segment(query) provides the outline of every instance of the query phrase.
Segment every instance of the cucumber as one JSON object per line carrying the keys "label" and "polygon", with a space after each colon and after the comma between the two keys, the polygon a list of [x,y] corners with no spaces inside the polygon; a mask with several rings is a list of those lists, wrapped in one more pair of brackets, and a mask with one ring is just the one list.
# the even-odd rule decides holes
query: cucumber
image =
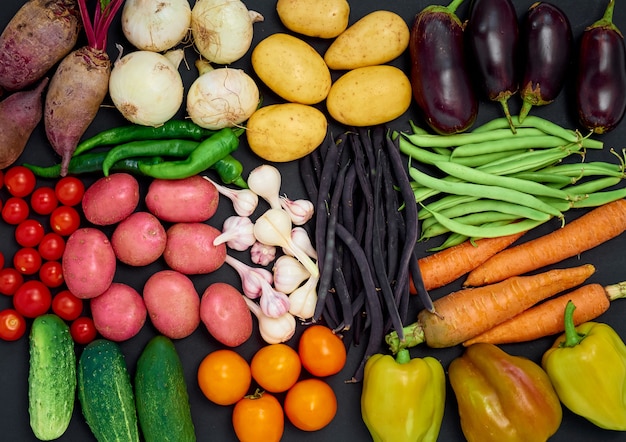
{"label": "cucumber", "polygon": [[139,433],[136,409],[132,385],[124,357],[118,344],[109,340],[101,338],[93,341],[85,347],[79,359],[78,366],[78,397],[87,423],[98,442],[112,441],[139,442]]}
{"label": "cucumber", "polygon": [[74,407],[77,381],[76,376],[76,356],[73,342],[68,326],[61,318],[54,314],[45,314],[34,319],[29,336],[29,346],[30,360],[28,380],[28,393],[30,425],[35,436],[41,440],[51,440],[59,438],[65,432],[69,425]]}
{"label": "cucumber", "polygon": [[137,362],[135,381],[135,393],[139,423],[143,435],[146,442],[154,441],[165,442],[171,441],[190,442],[196,441],[195,431],[192,419],[187,388],[184,377],[183,368],[178,354],[172,341],[165,336],[159,335],[151,339],[142,352]]}

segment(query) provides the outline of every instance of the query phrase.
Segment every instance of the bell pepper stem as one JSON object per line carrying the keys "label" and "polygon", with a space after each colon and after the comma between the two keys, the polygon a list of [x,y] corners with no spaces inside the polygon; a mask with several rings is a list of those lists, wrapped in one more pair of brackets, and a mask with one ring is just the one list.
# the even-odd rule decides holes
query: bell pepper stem
{"label": "bell pepper stem", "polygon": [[395,360],[398,364],[403,364],[408,363],[411,359],[411,357],[408,349],[406,348],[401,348],[396,355]]}
{"label": "bell pepper stem", "polygon": [[573,318],[573,314],[576,307],[570,299],[567,304],[565,310],[564,317],[564,321],[565,339],[560,345],[561,347],[565,347],[569,348],[574,347],[580,343],[584,339],[584,335],[578,334]]}
{"label": "bell pepper stem", "polygon": [[385,340],[389,347],[391,352],[396,356],[401,350],[416,346],[425,342],[425,337],[423,329],[418,321],[403,328],[404,340],[400,339],[396,331],[393,331],[386,335]]}

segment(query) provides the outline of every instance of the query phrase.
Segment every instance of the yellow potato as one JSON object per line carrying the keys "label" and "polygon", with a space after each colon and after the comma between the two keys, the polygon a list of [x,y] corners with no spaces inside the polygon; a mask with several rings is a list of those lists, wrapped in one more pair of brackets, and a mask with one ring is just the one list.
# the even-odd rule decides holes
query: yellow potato
{"label": "yellow potato", "polygon": [[284,99],[290,102],[305,104],[317,104],[326,98],[332,82],[330,72],[321,55],[311,46],[299,38],[283,33],[276,33],[265,38],[255,47],[251,55],[252,66],[258,76],[271,90]]}
{"label": "yellow potato", "polygon": [[251,116],[247,123],[246,135],[249,146],[254,153],[265,160],[275,162],[287,162],[301,158],[313,151],[321,144],[326,136],[328,124],[325,115],[315,107],[296,103],[282,103],[261,107]]}
{"label": "yellow potato", "polygon": [[390,65],[379,65],[359,68],[349,71],[338,79],[332,86],[326,101],[327,108],[331,116],[340,123],[353,126],[370,126],[388,122],[398,117],[408,110],[412,100],[412,91],[409,78],[399,69]]}
{"label": "yellow potato", "polygon": [[278,0],[276,6],[277,12],[282,23],[291,31],[307,36],[327,39],[336,37],[340,34],[347,28],[349,20],[350,6],[346,0]]}
{"label": "yellow potato", "polygon": [[387,63],[401,55],[408,47],[410,35],[409,27],[402,17],[390,11],[379,10],[366,15],[348,28],[334,40],[325,53],[324,59],[329,68],[336,70],[346,70]]}

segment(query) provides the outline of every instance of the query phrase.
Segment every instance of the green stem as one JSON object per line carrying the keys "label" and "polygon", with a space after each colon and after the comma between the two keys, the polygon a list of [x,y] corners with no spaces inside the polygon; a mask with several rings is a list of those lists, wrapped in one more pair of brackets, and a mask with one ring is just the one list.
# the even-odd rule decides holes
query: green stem
{"label": "green stem", "polygon": [[398,351],[398,352],[395,359],[398,364],[403,364],[408,363],[411,359],[411,357],[408,349],[407,348],[403,348]]}
{"label": "green stem", "polygon": [[456,14],[455,13],[458,8],[463,2],[465,0],[452,0],[450,4],[448,5],[446,9],[452,14]]}
{"label": "green stem", "polygon": [[425,337],[423,327],[417,322],[403,327],[404,340],[400,340],[396,331],[393,331],[386,335],[385,341],[389,346],[390,350],[394,355],[398,354],[401,350],[413,347],[425,342]]}
{"label": "green stem", "polygon": [[570,299],[567,304],[565,309],[564,318],[565,341],[561,343],[560,347],[567,347],[569,348],[574,347],[580,343],[584,338],[585,336],[578,333],[573,319],[573,314],[576,307]]}

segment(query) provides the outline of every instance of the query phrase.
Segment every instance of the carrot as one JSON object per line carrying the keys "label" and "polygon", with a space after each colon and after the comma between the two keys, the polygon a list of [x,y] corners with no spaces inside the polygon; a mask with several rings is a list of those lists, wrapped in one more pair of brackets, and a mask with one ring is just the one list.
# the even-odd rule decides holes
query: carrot
{"label": "carrot", "polygon": [[564,331],[564,322],[563,318],[565,307],[570,299],[576,306],[573,317],[575,326],[594,319],[608,310],[611,301],[626,297],[626,282],[603,287],[599,284],[588,284],[571,292],[546,301],[539,304],[479,335],[464,342],[464,347],[479,342],[499,344],[525,342],[560,333]]}
{"label": "carrot", "polygon": [[[497,253],[509,246],[522,236],[525,232],[500,237],[479,239],[475,241],[469,240],[457,245],[419,259],[418,262],[426,290],[438,288],[454,281],[478,266]],[[418,294],[411,280],[411,294]]]}
{"label": "carrot", "polygon": [[418,313],[416,322],[403,328],[405,340],[400,342],[395,331],[387,335],[386,342],[395,354],[401,347],[411,347],[424,342],[429,346],[435,348],[451,347],[466,341],[521,313],[539,302],[565,290],[570,289],[581,284],[595,272],[595,267],[590,264],[562,269],[556,269],[530,276],[516,276],[495,284],[481,287],[460,289],[434,301],[435,313],[423,310]]}
{"label": "carrot", "polygon": [[480,286],[497,282],[512,276],[519,275],[559,262],[567,258],[572,257],[601,244],[623,233],[626,229],[626,200],[621,199],[596,208],[561,228],[543,236],[502,251],[498,253],[469,273],[463,286]]}

